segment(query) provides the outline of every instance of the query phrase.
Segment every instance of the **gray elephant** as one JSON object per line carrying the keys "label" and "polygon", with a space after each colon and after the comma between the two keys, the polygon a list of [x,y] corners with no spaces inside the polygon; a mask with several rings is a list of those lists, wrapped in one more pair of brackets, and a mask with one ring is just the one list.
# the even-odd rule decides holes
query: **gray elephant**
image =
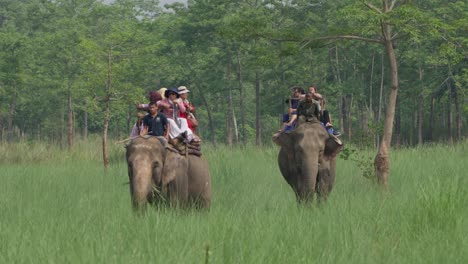
{"label": "gray elephant", "polygon": [[190,206],[196,206],[202,208],[209,208],[211,204],[211,177],[209,171],[208,164],[204,158],[192,155],[181,155],[168,150],[166,142],[155,137],[146,138],[140,137],[131,141],[126,147],[126,156],[128,167],[128,173],[130,181],[130,190],[133,207],[136,209],[143,209],[147,203],[155,203],[166,201],[171,205],[178,205],[183,207]]}
{"label": "gray elephant", "polygon": [[273,138],[274,142],[281,147],[278,157],[278,162],[280,170],[284,178],[294,191],[297,199],[299,203],[312,201],[315,192],[317,192],[318,198],[326,198],[331,191],[335,180],[336,156],[343,148],[342,142],[337,138],[328,134],[328,133],[318,121],[300,123],[292,132],[283,132],[277,135]]}

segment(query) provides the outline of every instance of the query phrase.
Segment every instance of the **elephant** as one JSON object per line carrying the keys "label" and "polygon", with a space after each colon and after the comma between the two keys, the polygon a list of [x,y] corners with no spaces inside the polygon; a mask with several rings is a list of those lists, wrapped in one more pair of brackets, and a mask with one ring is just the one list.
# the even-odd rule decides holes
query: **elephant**
{"label": "elephant", "polygon": [[130,190],[132,205],[135,210],[140,211],[145,208],[147,203],[153,204],[166,202],[172,206],[179,206],[183,207],[194,206],[209,209],[211,205],[211,178],[207,161],[202,157],[191,155],[183,155],[168,150],[167,143],[164,139],[156,137],[139,137],[130,141],[126,146],[126,156],[128,168],[128,174],[130,182]]}
{"label": "elephant", "polygon": [[343,147],[343,143],[336,137],[329,134],[319,121],[317,121],[299,123],[295,129],[289,132],[281,132],[273,137],[273,141],[281,147],[278,157],[278,162],[280,170],[285,180],[292,188],[299,203],[309,203],[313,201],[313,196],[316,191],[318,200],[325,200],[332,190],[335,179],[336,167],[336,157]]}

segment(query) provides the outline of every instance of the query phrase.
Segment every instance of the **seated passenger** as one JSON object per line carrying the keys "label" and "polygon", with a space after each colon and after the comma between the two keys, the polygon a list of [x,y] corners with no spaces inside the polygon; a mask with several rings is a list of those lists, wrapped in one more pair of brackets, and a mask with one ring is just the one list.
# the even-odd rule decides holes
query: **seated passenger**
{"label": "seated passenger", "polygon": [[188,100],[188,93],[191,93],[190,92],[185,86],[181,86],[177,88],[180,96],[180,98],[186,109],[185,113],[180,112],[180,117],[187,119],[188,125],[194,134],[196,129],[198,125],[198,123],[194,115],[195,113],[195,108],[192,103]]}
{"label": "seated passenger", "polygon": [[200,142],[200,139],[198,137],[194,136],[193,132],[189,129],[188,124],[186,119],[179,117],[179,113],[185,113],[186,109],[182,102],[179,98],[178,92],[176,88],[172,88],[165,91],[165,99],[158,101],[157,104],[162,110],[162,112],[167,118],[169,122],[170,126],[170,130],[169,135],[171,140],[174,145],[178,145],[181,141],[181,134],[188,142],[185,143],[196,142]]}
{"label": "seated passenger", "polygon": [[341,133],[333,128],[331,117],[328,111],[327,109],[326,111],[326,101],[324,97],[323,99],[322,97],[321,102],[320,121],[329,134],[336,136],[340,136],[342,134]]}
{"label": "seated passenger", "polygon": [[149,105],[149,114],[143,117],[143,128],[141,132],[140,131],[140,136],[148,135],[162,137],[166,138],[166,140],[169,140],[169,134],[170,128],[168,120],[165,115],[161,113],[158,109],[157,103],[151,102]]}
{"label": "seated passenger", "polygon": [[286,101],[289,103],[288,114],[284,114],[283,117],[283,127],[279,130],[282,131],[290,131],[294,128],[296,124],[297,114],[297,109],[300,99],[301,101],[301,96],[304,92],[304,90],[300,87],[296,86],[292,88],[292,96]]}

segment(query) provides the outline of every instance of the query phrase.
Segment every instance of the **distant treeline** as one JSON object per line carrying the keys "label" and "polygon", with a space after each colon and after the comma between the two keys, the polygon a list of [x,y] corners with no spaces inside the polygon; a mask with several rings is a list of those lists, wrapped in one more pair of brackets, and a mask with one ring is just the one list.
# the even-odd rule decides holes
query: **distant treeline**
{"label": "distant treeline", "polygon": [[[290,95],[289,87],[296,85],[304,87],[315,84],[326,99],[335,127],[341,131],[344,139],[365,146],[377,146],[381,138],[386,118],[394,116],[392,144],[414,145],[437,141],[452,142],[466,138],[468,65],[468,7],[465,1],[382,1],[357,1],[351,0],[329,1],[236,1],[230,0],[188,1],[187,5],[173,4],[163,11],[155,0],[117,0],[111,5],[95,0],[0,0],[0,130],[2,142],[25,140],[51,141],[72,147],[75,138],[86,138],[92,133],[122,139],[127,137],[135,120],[135,104],[145,102],[148,91],[185,85],[191,90],[190,99],[197,108],[200,135],[207,141],[231,144],[269,144],[272,134],[280,127],[281,115],[286,109],[285,101]],[[390,47],[395,51],[398,87],[394,87],[392,62],[388,56]],[[398,88],[396,106],[389,107],[390,91]],[[391,47],[385,45],[386,39],[391,40]]]}

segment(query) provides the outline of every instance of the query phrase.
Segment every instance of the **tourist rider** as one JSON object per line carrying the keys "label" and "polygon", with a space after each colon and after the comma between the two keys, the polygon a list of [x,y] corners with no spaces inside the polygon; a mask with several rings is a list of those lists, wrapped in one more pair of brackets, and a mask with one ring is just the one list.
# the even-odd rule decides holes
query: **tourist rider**
{"label": "tourist rider", "polygon": [[289,105],[288,110],[288,114],[284,114],[283,117],[283,125],[282,129],[279,130],[282,131],[286,131],[284,132],[290,131],[294,128],[296,124],[297,114],[297,108],[300,100],[301,100],[303,93],[304,95],[304,91],[301,87],[295,86],[291,88],[292,96],[286,101]]}
{"label": "tourist rider", "polygon": [[149,105],[149,114],[143,117],[143,128],[140,134],[141,136],[148,135],[154,136],[163,137],[167,140],[169,140],[169,136],[170,128],[168,120],[165,115],[160,112],[156,103],[152,101]]}
{"label": "tourist rider", "polygon": [[333,135],[336,136],[340,136],[341,134],[339,131],[334,129],[333,126],[331,117],[327,109],[326,108],[326,102],[325,98],[322,98],[321,101],[320,120],[322,124],[326,129],[328,133]]}
{"label": "tourist rider", "polygon": [[185,113],[180,112],[180,117],[187,119],[188,125],[188,127],[193,131],[191,132],[195,133],[196,125],[196,120],[194,115],[195,113],[195,108],[192,103],[188,100],[188,95],[190,92],[187,88],[186,86],[182,86],[178,87],[178,92],[181,100],[185,107],[186,111]]}
{"label": "tourist rider", "polygon": [[190,142],[193,141],[198,142],[200,141],[198,137],[194,137],[193,132],[189,129],[188,124],[186,119],[179,117],[179,113],[185,113],[186,109],[182,102],[179,98],[179,94],[177,88],[172,88],[165,91],[165,99],[158,101],[157,104],[160,108],[168,120],[170,127],[169,136],[175,146],[181,141],[181,136],[186,139]]}

